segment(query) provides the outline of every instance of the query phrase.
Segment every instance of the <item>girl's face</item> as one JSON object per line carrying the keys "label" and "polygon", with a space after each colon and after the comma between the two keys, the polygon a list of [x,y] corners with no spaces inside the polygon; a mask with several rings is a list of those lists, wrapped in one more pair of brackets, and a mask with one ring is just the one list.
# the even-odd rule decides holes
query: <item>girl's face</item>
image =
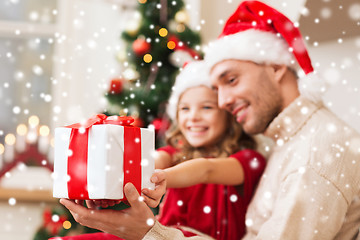
{"label": "girl's face", "polygon": [[196,147],[208,147],[214,145],[222,136],[226,130],[226,120],[227,118],[226,111],[219,108],[218,109],[217,94],[209,88],[204,86],[198,86],[187,90],[180,96],[178,107],[178,122],[180,130],[191,146]]}

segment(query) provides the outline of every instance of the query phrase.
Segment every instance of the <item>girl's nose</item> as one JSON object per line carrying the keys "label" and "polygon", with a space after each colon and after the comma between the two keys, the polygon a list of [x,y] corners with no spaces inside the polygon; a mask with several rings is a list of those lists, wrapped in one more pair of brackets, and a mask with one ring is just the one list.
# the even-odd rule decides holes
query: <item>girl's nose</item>
{"label": "girl's nose", "polygon": [[196,120],[200,119],[200,115],[199,110],[194,108],[193,110],[192,108],[189,114],[189,118],[193,121],[197,121]]}

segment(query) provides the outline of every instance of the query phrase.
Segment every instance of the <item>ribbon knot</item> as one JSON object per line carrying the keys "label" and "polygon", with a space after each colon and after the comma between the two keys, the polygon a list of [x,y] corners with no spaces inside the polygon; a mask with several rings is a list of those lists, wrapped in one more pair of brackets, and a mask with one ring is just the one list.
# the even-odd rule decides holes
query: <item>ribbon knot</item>
{"label": "ribbon knot", "polygon": [[108,124],[113,124],[125,126],[131,126],[131,125],[134,121],[135,120],[131,117],[127,116],[110,116],[105,118],[103,123]]}
{"label": "ribbon knot", "polygon": [[94,125],[103,124],[110,124],[133,127],[132,126],[131,124],[135,121],[132,117],[126,116],[119,116],[113,115],[115,116],[109,116],[109,117],[104,114],[98,114],[88,119],[83,123],[77,123],[70,125],[69,125],[65,127],[78,129],[83,128],[87,129]]}

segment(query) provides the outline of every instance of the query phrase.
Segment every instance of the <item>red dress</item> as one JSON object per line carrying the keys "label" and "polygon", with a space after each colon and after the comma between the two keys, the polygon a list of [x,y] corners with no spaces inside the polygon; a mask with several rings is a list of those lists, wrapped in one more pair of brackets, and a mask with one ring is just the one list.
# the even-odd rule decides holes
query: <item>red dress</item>
{"label": "red dress", "polygon": [[[164,199],[160,206],[159,221],[162,225],[177,227],[182,230],[185,236],[190,236],[195,235],[190,232],[184,230],[180,226],[186,226],[211,236],[216,239],[223,240],[234,240],[241,239],[245,232],[245,216],[248,205],[254,192],[256,186],[262,174],[266,164],[264,157],[254,150],[246,149],[238,152],[230,156],[236,158],[240,163],[244,170],[244,184],[237,186],[233,186],[214,184],[200,184],[190,187],[184,188],[168,189]],[[173,147],[168,146],[158,149],[158,151],[164,151],[172,155],[177,151]]]}

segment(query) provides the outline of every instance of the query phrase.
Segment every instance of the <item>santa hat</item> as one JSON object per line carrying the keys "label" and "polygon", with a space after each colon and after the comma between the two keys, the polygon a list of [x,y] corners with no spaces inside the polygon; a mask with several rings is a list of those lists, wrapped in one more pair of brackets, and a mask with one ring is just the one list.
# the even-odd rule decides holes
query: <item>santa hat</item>
{"label": "santa hat", "polygon": [[257,63],[274,64],[284,64],[295,70],[302,69],[306,76],[300,78],[299,83],[300,93],[315,101],[322,99],[318,93],[323,90],[323,82],[315,74],[304,42],[299,30],[286,16],[269,6],[259,1],[245,1],[240,4],[238,8],[230,17],[225,24],[223,30],[218,39],[210,43],[205,53],[205,60],[210,68],[217,63],[226,59],[235,59],[252,61]]}
{"label": "santa hat", "polygon": [[171,95],[169,99],[167,109],[167,113],[173,122],[176,122],[176,117],[178,102],[181,96],[187,89],[200,86],[205,86],[211,88],[208,74],[206,70],[205,61],[193,61],[186,64],[176,78],[175,84],[173,86]]}

